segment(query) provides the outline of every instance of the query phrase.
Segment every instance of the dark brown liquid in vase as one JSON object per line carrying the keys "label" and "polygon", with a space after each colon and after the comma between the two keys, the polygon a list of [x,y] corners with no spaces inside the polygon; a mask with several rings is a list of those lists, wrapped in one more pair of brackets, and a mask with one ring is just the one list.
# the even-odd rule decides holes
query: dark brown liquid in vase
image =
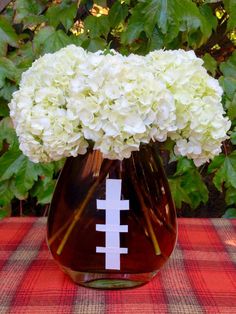
{"label": "dark brown liquid in vase", "polygon": [[[166,262],[174,247],[176,240],[176,218],[174,206],[171,198],[168,186],[160,161],[149,155],[151,148],[144,148],[138,153],[134,153],[132,158],[122,161],[110,161],[103,159],[98,152],[91,152],[83,156],[68,159],[60,177],[51,206],[48,222],[48,237],[49,241],[58,230],[62,230],[49,246],[54,258],[62,265],[74,271],[96,273],[122,273],[127,274],[156,272]],[[120,212],[121,225],[128,225],[128,233],[120,233],[120,247],[128,248],[128,254],[120,254],[120,260],[121,270],[105,270],[105,254],[96,252],[96,246],[105,246],[105,232],[96,232],[96,224],[105,224],[105,210],[96,210],[96,199],[106,199],[105,186],[107,177],[111,178],[122,179],[122,200],[129,200],[129,210]],[[99,177],[101,181],[96,188],[70,234],[60,254],[57,251],[75,214],[91,188]],[[150,232],[150,224],[160,248],[161,254],[157,256]]]}

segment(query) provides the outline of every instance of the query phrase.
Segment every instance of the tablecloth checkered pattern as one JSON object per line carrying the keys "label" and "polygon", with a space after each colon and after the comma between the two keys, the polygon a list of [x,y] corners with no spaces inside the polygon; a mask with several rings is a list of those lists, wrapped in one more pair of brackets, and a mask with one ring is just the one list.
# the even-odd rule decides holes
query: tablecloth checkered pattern
{"label": "tablecloth checkered pattern", "polygon": [[157,276],[148,284],[137,288],[122,290],[98,290],[81,287],[74,284],[58,267],[51,257],[45,242],[46,218],[9,218],[0,221],[0,313],[25,314],[51,313],[49,314],[72,313],[98,314],[108,313],[121,314],[178,313],[182,314],[189,313],[236,314],[236,220],[216,219],[179,219],[178,243],[175,250],[170,259]]}

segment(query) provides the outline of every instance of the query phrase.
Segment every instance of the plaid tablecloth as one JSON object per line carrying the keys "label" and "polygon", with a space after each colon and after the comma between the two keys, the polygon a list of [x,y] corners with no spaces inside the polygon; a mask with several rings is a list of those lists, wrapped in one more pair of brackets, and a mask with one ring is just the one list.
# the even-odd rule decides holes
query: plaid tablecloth
{"label": "plaid tablecloth", "polygon": [[62,273],[49,254],[45,240],[45,230],[46,222],[45,218],[11,218],[0,221],[0,313],[8,313],[17,314],[24,313],[36,314],[41,313],[45,314],[76,313],[94,314],[105,313],[123,314],[176,313],[210,313],[215,314],[236,313],[236,220],[212,219],[178,219],[179,229],[178,242],[175,250],[169,261],[155,278],[149,284],[133,289],[108,291],[85,288],[75,285],[67,276]]}

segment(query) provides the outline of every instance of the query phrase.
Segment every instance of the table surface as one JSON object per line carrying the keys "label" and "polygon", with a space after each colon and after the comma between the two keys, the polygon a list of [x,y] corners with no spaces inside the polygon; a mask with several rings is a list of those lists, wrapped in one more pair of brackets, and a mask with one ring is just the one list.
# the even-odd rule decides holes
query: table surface
{"label": "table surface", "polygon": [[178,219],[179,228],[177,245],[174,252],[168,262],[151,282],[141,287],[122,290],[98,290],[77,286],[59,269],[49,253],[45,240],[46,218],[27,218],[10,218],[0,221],[0,313],[29,314],[48,313],[52,314],[67,313],[80,313],[91,314],[108,313],[121,314],[178,313],[182,314],[189,313],[210,313],[215,314],[236,313],[236,220],[218,219],[200,219],[186,218]]}

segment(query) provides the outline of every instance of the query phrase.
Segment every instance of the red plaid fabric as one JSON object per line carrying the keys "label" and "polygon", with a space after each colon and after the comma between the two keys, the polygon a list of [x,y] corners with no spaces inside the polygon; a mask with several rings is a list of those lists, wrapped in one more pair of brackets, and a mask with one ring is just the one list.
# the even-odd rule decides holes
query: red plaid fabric
{"label": "red plaid fabric", "polygon": [[236,259],[236,220],[216,219],[179,219],[179,232],[177,246],[169,261],[155,278],[147,285],[133,289],[108,291],[85,288],[76,285],[63,273],[52,259],[45,243],[45,230],[46,222],[45,218],[9,218],[0,222],[0,313],[25,314],[51,313],[49,314],[72,313],[97,314],[102,313],[127,314],[172,313],[189,314],[210,313],[215,314],[236,313],[236,269],[235,265]]}

